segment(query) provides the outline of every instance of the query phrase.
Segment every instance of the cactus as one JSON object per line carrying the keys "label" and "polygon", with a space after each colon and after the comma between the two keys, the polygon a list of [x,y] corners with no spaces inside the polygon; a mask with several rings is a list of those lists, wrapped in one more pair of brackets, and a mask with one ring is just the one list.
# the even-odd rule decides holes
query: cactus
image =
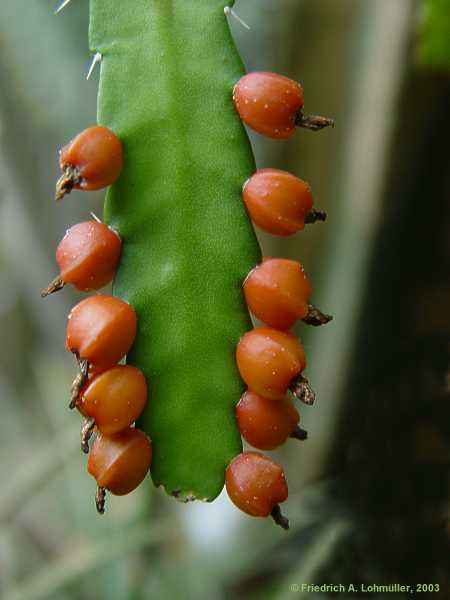
{"label": "cactus", "polygon": [[[88,454],[90,434],[98,430],[87,468],[97,481],[96,506],[103,514],[107,489],[120,496],[136,488],[151,466],[153,482],[181,501],[215,499],[226,483],[228,494],[241,510],[256,517],[271,514],[277,524],[289,528],[278,504],[288,497],[283,468],[265,457],[263,463],[242,450],[236,407],[246,385],[266,398],[282,402],[288,392],[309,405],[316,397],[302,373],[307,363],[302,343],[287,330],[299,319],[311,325],[326,324],[331,318],[309,302],[311,287],[299,261],[261,261],[261,253],[249,217],[272,233],[292,234],[326,216],[314,208],[309,184],[288,173],[271,169],[255,172],[254,156],[242,122],[269,138],[286,139],[300,126],[317,131],[334,124],[333,119],[303,114],[304,94],[301,84],[277,73],[257,72],[246,74],[230,34],[226,17],[235,12],[221,0],[200,0],[193,6],[181,1],[136,0],[134,6],[112,6],[111,0],[90,0],[90,42],[94,57],[88,77],[97,63],[101,64],[97,124],[82,131],[60,151],[61,176],[56,184],[56,201],[78,188],[85,191],[108,187],[104,215],[106,224],[90,221],[71,229],[56,250],[61,274],[41,293],[44,297],[70,283],[82,290],[95,290],[113,279],[113,294],[87,298],[71,309],[67,325],[66,348],[75,355],[80,370],[72,385],[69,408],[78,408],[85,418],[81,431],[81,448]],[[137,413],[117,389],[109,371],[124,357],[148,383],[149,403],[143,398]],[[269,464],[280,492],[271,497],[258,468]],[[98,407],[87,410],[88,381],[99,388]],[[249,310],[267,326],[252,331]],[[238,469],[231,479],[224,474],[239,454]],[[134,419],[144,431],[129,432]],[[141,444],[148,448],[144,458],[139,456]],[[260,427],[264,438],[265,419],[261,414]],[[307,439],[288,430],[285,436]],[[105,385],[96,385],[106,370]],[[115,243],[105,245],[105,235]]]}
{"label": "cactus", "polygon": [[124,167],[120,178],[107,193],[104,218],[119,233],[123,241],[123,253],[113,288],[115,294],[131,303],[138,315],[138,336],[127,361],[143,370],[149,382],[149,403],[139,424],[153,439],[154,453],[151,472],[154,483],[180,499],[214,500],[223,487],[225,466],[242,448],[233,410],[244,389],[234,361],[235,344],[251,326],[241,287],[246,274],[261,260],[259,248],[241,198],[242,184],[256,170],[249,141],[232,102],[232,88],[244,71],[229,31],[224,0],[134,0],[133,5],[106,0],[90,0],[90,44],[93,52],[102,54],[97,121],[113,130],[124,144]]}

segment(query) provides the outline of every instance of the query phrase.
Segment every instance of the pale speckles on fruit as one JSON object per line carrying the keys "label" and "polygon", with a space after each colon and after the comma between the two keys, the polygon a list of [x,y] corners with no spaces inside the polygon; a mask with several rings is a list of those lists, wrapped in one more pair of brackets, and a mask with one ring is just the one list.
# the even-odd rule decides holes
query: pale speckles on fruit
{"label": "pale speckles on fruit", "polygon": [[244,452],[236,457],[228,466],[226,470],[226,487],[229,497],[236,506],[245,512],[253,516],[265,517],[269,516],[276,505],[286,499],[288,495],[287,485],[282,468],[270,459],[257,452]]}
{"label": "pale speckles on fruit", "polygon": [[303,229],[305,225],[305,217],[314,205],[310,187],[308,183],[287,172],[276,169],[260,169],[247,181],[243,189],[243,199],[250,216],[254,223],[264,230],[272,234],[285,236],[293,234]]}
{"label": "pale speckles on fruit", "polygon": [[[265,327],[254,329],[243,336],[238,343],[236,351],[237,364],[242,378],[251,390],[268,398],[275,399],[283,398],[293,377],[302,371],[306,364],[304,352],[300,342],[293,335]],[[271,375],[274,370],[276,375]]]}
{"label": "pale speckles on fruit", "polygon": [[295,129],[296,115],[303,105],[303,90],[299,84],[283,76],[268,72],[254,72],[246,75],[236,84],[233,94],[235,105],[243,121],[258,132],[269,137],[281,139],[290,137]]}
{"label": "pale speckles on fruit", "polygon": [[98,289],[111,281],[115,273],[121,253],[121,240],[115,232],[105,225],[96,221],[86,221],[75,225],[67,230],[56,251],[56,260],[60,269],[60,279],[65,283],[72,283],[78,290],[87,291]]}

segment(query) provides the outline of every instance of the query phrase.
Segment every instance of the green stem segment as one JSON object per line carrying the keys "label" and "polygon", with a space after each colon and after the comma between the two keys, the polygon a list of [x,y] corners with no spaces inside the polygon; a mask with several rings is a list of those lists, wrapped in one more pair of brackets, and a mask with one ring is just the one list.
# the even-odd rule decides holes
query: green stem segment
{"label": "green stem segment", "polygon": [[243,66],[234,46],[224,11],[226,0],[135,0],[131,3],[112,0],[91,0],[90,42],[93,50],[102,54],[98,112],[98,122],[111,128],[123,140],[125,156],[124,169],[117,183],[107,193],[104,220],[118,231],[123,242],[123,253],[113,292],[133,305],[138,315],[138,336],[127,360],[143,370],[149,385],[149,403],[139,425],[152,437],[154,452],[151,472],[154,482],[183,500],[194,498],[212,501],[221,491],[227,463],[242,450],[233,410],[244,389],[235,364],[235,346],[241,336],[252,327],[242,293],[242,283],[249,271],[261,260],[259,248],[241,198],[242,184],[256,170],[248,139],[232,102],[232,88],[243,73]]}

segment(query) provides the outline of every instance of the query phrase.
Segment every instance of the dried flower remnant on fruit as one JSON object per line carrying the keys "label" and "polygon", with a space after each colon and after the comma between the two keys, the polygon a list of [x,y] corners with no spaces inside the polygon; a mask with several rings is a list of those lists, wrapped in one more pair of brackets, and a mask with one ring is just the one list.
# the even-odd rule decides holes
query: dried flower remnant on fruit
{"label": "dried flower remnant on fruit", "polygon": [[289,389],[296,398],[302,402],[307,405],[312,405],[315,401],[315,393],[311,387],[308,380],[300,373],[290,382]]}
{"label": "dried flower remnant on fruit", "polygon": [[56,252],[56,261],[60,269],[60,273],[41,294],[44,297],[60,289],[67,283],[74,285],[79,291],[86,291],[97,290],[111,282],[115,274],[121,254],[121,241],[117,233],[103,223],[93,220],[76,224],[68,230],[58,246]]}
{"label": "dried flower remnant on fruit", "polygon": [[66,346],[69,351],[77,355],[79,359],[86,360],[89,364],[99,370],[114,366],[122,358],[127,354],[135,338],[137,325],[136,314],[130,304],[118,298],[107,295],[97,295],[86,298],[73,307],[69,315],[67,327]]}
{"label": "dried flower remnant on fruit", "polygon": [[241,376],[251,391],[270,399],[283,399],[288,391],[291,381],[303,371],[306,366],[306,359],[303,347],[298,339],[292,334],[265,327],[260,327],[247,332],[239,341],[236,352],[237,363]]}
{"label": "dried flower remnant on fruit", "polygon": [[279,505],[288,498],[288,488],[284,472],[281,466],[262,454],[254,452],[243,452],[233,459],[226,469],[226,489],[231,500],[240,510],[252,516],[263,517],[272,516],[277,524],[286,529],[290,526],[288,521],[281,513]]}
{"label": "dried flower remnant on fruit", "polygon": [[301,85],[285,76],[270,72],[254,72],[244,75],[234,87],[233,98],[235,106],[241,118],[249,127],[266,136],[276,139],[283,139],[288,138],[295,132],[297,112],[303,107],[304,101],[303,89]]}
{"label": "dried flower remnant on fruit", "polygon": [[88,458],[88,471],[96,480],[98,488],[96,500],[97,508],[100,513],[104,513],[104,491],[108,490],[115,495],[125,495],[136,489],[145,477],[150,467],[152,459],[152,445],[150,439],[140,429],[130,428],[110,436],[99,433],[94,442]]}
{"label": "dried flower remnant on fruit", "polygon": [[271,400],[263,397],[253,392],[247,391],[241,398],[236,408],[236,416],[241,434],[246,441],[255,448],[262,450],[272,450],[282,445],[290,437],[304,439],[305,432],[298,427],[300,416],[291,399],[287,396],[278,400]]}
{"label": "dried flower remnant on fruit", "polygon": [[243,189],[243,199],[251,219],[259,227],[265,231],[274,235],[287,236],[294,234],[304,229],[305,223],[310,223],[320,220],[325,220],[326,216],[324,212],[313,208],[313,198],[309,184],[288,172],[276,169],[260,169],[245,182]]}
{"label": "dried flower remnant on fruit", "polygon": [[100,189],[110,185],[115,182],[121,172],[123,164],[123,155],[122,144],[118,137],[108,128],[100,125],[96,125],[86,129],[79,134],[65,146],[61,149],[59,161],[62,174],[56,185],[56,199],[60,200],[74,188],[88,191]]}
{"label": "dried flower remnant on fruit", "polygon": [[296,320],[304,318],[308,313],[309,299],[311,292],[311,286],[300,262],[286,259],[274,258],[268,258],[250,272],[244,283],[244,294],[250,310],[257,318],[270,327],[281,330],[287,330],[291,328]]}
{"label": "dried flower remnant on fruit", "polygon": [[334,121],[325,117],[315,116],[305,116],[302,111],[304,103],[304,95],[302,86],[297,82],[285,76],[275,73],[262,71],[249,73],[241,78],[235,86],[233,92],[233,100],[236,108],[242,120],[250,127],[261,134],[274,139],[285,139],[291,137],[298,126],[316,131],[334,125]]}
{"label": "dried flower remnant on fruit", "polygon": [[144,376],[140,370],[131,365],[117,365],[94,377],[81,392],[76,406],[84,416],[94,419],[95,425],[102,434],[112,435],[131,426],[138,418],[144,409],[147,399],[147,384]]}
{"label": "dried flower remnant on fruit", "polygon": [[250,272],[244,283],[244,293],[250,311],[260,320],[267,325],[279,330],[289,330],[297,320],[301,319],[308,324],[316,326],[325,324],[333,318],[323,313],[317,308],[309,303],[311,288],[309,281],[300,262],[287,259],[267,258]]}

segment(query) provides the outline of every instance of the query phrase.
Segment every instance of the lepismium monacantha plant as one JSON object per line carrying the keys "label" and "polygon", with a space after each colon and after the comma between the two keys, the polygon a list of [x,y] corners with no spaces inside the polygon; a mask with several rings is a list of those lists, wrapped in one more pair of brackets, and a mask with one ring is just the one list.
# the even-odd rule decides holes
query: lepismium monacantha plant
{"label": "lepismium monacantha plant", "polygon": [[[263,135],[279,139],[289,138],[298,126],[316,130],[333,123],[328,119],[303,115],[303,87],[286,77],[265,71],[246,75],[230,34],[227,17],[231,9],[223,0],[136,0],[129,2],[90,0],[90,45],[100,63],[98,124],[85,130],[60,150],[61,177],[55,194],[58,200],[73,189],[91,190],[108,186],[103,222],[94,220],[72,226],[56,250],[60,273],[42,294],[47,295],[70,283],[84,291],[96,290],[113,280],[113,296],[96,293],[73,307],[67,326],[67,349],[76,356],[80,370],[73,384],[71,402],[85,418],[81,434],[83,451],[89,453],[88,470],[97,479],[97,509],[103,513],[106,490],[121,496],[135,489],[150,468],[153,481],[179,500],[214,500],[225,484],[232,502],[253,516],[273,516],[278,524],[288,526],[278,507],[288,494],[283,468],[259,452],[242,452],[241,436],[256,449],[274,449],[291,437],[306,440],[307,433],[298,426],[300,417],[288,392],[310,405],[315,397],[302,373],[307,363],[301,342],[289,331],[298,318],[316,326],[331,319],[309,303],[311,287],[299,261],[262,258],[251,222],[274,235],[292,235],[309,223],[326,218],[324,212],[314,209],[310,186],[293,174],[273,169],[256,170],[253,155],[242,121]],[[253,329],[248,309],[265,325]]]}

